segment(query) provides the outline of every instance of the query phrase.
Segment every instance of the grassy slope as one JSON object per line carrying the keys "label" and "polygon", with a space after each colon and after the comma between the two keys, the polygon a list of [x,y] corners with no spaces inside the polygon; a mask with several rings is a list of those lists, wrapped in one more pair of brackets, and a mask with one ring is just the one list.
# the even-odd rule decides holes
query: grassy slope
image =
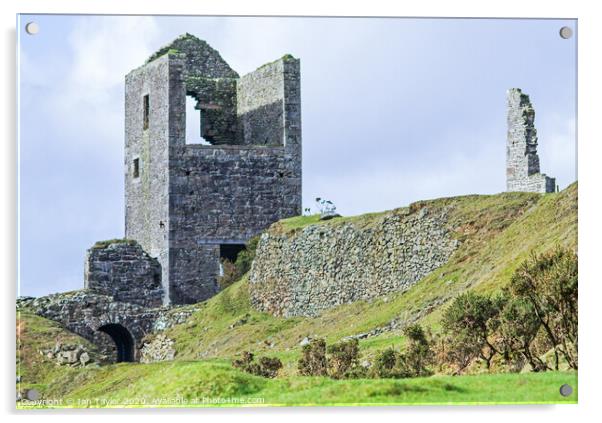
{"label": "grassy slope", "polygon": [[[69,370],[62,374],[50,373],[44,379],[47,394],[75,398],[96,397],[113,398],[119,403],[135,395],[158,396],[263,396],[267,403],[278,404],[322,403],[327,404],[367,401],[371,403],[431,403],[452,401],[469,402],[517,402],[576,401],[576,394],[564,400],[556,391],[562,382],[576,387],[576,373],[567,373],[486,375],[403,380],[338,381],[295,376],[296,361],[300,354],[299,342],[306,336],[321,336],[333,343],[345,336],[361,333],[382,325],[397,317],[414,318],[436,330],[442,309],[447,301],[468,288],[490,293],[504,285],[515,268],[533,251],[543,251],[558,245],[575,247],[577,230],[577,188],[575,184],[560,193],[543,196],[520,193],[508,193],[492,196],[468,196],[422,202],[411,207],[426,205],[433,208],[452,205],[450,217],[456,229],[454,236],[464,241],[448,263],[422,280],[408,291],[369,303],[358,302],[333,309],[316,318],[277,318],[250,308],[247,282],[244,278],[205,303],[187,322],[167,330],[166,335],[176,341],[177,361],[150,365],[122,364],[95,369]],[[238,372],[229,366],[229,359],[243,350],[280,357],[285,365],[282,376],[275,380],[266,380]],[[377,350],[389,345],[400,346],[404,341],[399,332],[394,331],[360,341],[363,357],[369,357]],[[308,224],[316,224],[316,217],[310,216],[290,219],[277,224],[270,230],[295,231]],[[318,223],[335,225],[347,220],[359,225],[370,225],[378,221],[379,213]],[[77,385],[70,381],[77,376]]]}
{"label": "grassy slope", "polygon": [[[505,284],[516,267],[533,251],[543,251],[558,245],[576,247],[577,189],[575,184],[560,193],[543,196],[520,193],[508,193],[491,196],[469,196],[423,202],[430,207],[454,206],[450,217],[456,228],[455,236],[464,241],[448,263],[426,277],[408,291],[368,303],[363,301],[341,306],[326,312],[318,318],[278,318],[254,311],[249,305],[247,280],[243,279],[204,304],[202,310],[191,317],[187,323],[167,330],[167,336],[176,339],[177,359],[188,360],[211,357],[229,357],[243,350],[269,353],[282,357],[290,372],[294,371],[294,363],[299,353],[298,343],[306,336],[321,336],[333,343],[346,336],[365,332],[382,325],[397,317],[408,318],[416,317],[436,331],[443,304],[462,291],[469,289],[490,293],[496,291]],[[398,332],[389,332],[377,337],[361,340],[361,348],[368,354],[387,345],[398,345],[404,341]],[[275,230],[296,231],[305,224],[314,224],[315,217],[310,216],[286,220],[277,225]],[[371,224],[377,215],[370,215],[366,222],[356,220],[357,224]],[[242,318],[246,318],[246,324],[229,328]],[[319,224],[341,224],[335,220]],[[420,312],[426,309],[433,312]]]}
{"label": "grassy slope", "polygon": [[78,370],[67,366],[57,366],[54,360],[47,357],[40,352],[52,349],[58,342],[65,345],[83,345],[93,356],[98,353],[97,348],[86,340],[62,328],[59,324],[26,311],[20,311],[17,315],[17,352],[16,356],[18,373],[22,378],[22,383],[17,387],[22,390],[34,388],[44,390],[59,377],[76,377]]}

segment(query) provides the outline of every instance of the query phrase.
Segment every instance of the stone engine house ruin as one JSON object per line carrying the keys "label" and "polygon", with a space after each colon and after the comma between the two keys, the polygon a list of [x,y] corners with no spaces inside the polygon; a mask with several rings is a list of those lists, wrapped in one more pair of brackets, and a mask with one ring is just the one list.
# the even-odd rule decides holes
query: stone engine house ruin
{"label": "stone engine house ruin", "polygon": [[[247,241],[278,220],[301,214],[301,120],[299,60],[287,55],[241,77],[206,42],[186,33],[152,55],[145,64],[129,73],[125,79],[125,239],[98,242],[86,252],[83,290],[37,298],[23,297],[17,303],[18,307],[28,307],[37,314],[55,321],[99,346],[101,351],[114,361],[140,361],[145,336],[183,320],[193,311],[179,311],[163,306],[196,303],[217,294],[222,258],[234,260]],[[206,144],[193,143],[186,139],[186,97],[192,98],[200,115],[197,122]]]}
{"label": "stone engine house ruin", "polygon": [[537,148],[538,143],[537,132],[534,125],[535,111],[531,103],[529,96],[516,87],[507,91],[507,122],[508,126],[507,141],[506,171],[507,179],[507,191],[519,191],[545,193],[556,192],[555,179],[540,173],[540,163]]}
{"label": "stone engine house ruin", "polygon": [[[164,304],[188,304],[207,299],[217,293],[221,258],[233,258],[249,239],[280,219],[301,214],[301,124],[299,60],[287,55],[241,77],[205,42],[187,33],[152,55],[146,63],[128,74],[125,83],[125,236],[138,242],[146,252],[160,262]],[[193,97],[200,116],[201,135],[209,144],[191,144],[186,139],[186,96]]]}

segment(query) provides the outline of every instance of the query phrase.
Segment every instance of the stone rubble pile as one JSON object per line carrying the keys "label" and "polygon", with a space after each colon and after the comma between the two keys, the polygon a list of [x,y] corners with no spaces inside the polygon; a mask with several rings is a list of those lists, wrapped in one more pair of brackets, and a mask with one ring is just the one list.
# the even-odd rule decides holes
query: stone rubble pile
{"label": "stone rubble pile", "polygon": [[81,344],[77,345],[63,344],[58,341],[52,349],[45,350],[41,350],[40,354],[50,359],[55,361],[57,365],[67,365],[73,367],[90,365],[96,363],[92,358],[92,354]]}
{"label": "stone rubble pile", "polygon": [[149,363],[163,361],[169,361],[174,359],[176,352],[174,348],[174,341],[168,338],[163,334],[159,334],[151,340],[144,343],[141,349],[141,354],[140,363]]}

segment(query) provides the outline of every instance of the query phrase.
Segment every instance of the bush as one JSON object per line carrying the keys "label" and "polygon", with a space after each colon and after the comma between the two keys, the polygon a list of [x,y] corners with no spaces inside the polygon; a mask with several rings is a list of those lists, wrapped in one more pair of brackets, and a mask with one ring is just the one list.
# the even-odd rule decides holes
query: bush
{"label": "bush", "polygon": [[504,302],[504,298],[493,299],[470,292],[458,296],[445,311],[442,320],[442,325],[448,347],[447,359],[457,367],[456,373],[460,373],[476,359],[481,359],[489,370],[491,366],[491,361],[498,352],[494,340],[494,332],[499,328],[499,314]]}
{"label": "bush", "polygon": [[513,299],[508,301],[501,314],[500,325],[500,331],[501,337],[500,341],[503,355],[506,363],[510,364],[515,371],[520,371],[526,361],[530,364],[533,371],[545,371],[547,367],[544,361],[540,359],[537,353],[533,351],[533,344],[540,330],[541,326],[533,308],[529,302],[518,299]]}
{"label": "bush", "polygon": [[309,376],[328,376],[328,368],[326,356],[326,342],[322,339],[315,339],[308,344],[304,345],[302,351],[302,356],[298,363],[298,370],[300,375]]}
{"label": "bush", "polygon": [[260,373],[258,375],[269,378],[273,378],[277,376],[278,371],[283,367],[281,360],[277,358],[273,357],[274,358],[266,357],[261,357],[259,360]]}
{"label": "bush", "polygon": [[433,374],[428,368],[434,361],[434,355],[431,349],[430,342],[425,332],[419,324],[413,324],[404,329],[404,334],[408,339],[409,343],[405,353],[402,355],[402,359],[406,372],[412,377],[427,376]]}
{"label": "bush", "polygon": [[335,379],[352,378],[356,378],[361,376],[360,368],[358,359],[359,357],[359,344],[357,339],[351,339],[351,340],[332,345],[327,348],[328,355],[328,375]]}
{"label": "bush", "polygon": [[258,363],[254,359],[254,354],[244,350],[240,359],[237,359],[232,362],[233,367],[240,369],[248,373],[268,378],[272,378],[276,377],[279,370],[283,367],[282,363],[278,358],[260,357]]}
{"label": "bush", "polygon": [[404,331],[404,335],[408,338],[408,344],[404,353],[398,352],[391,348],[386,349],[380,352],[376,357],[374,365],[372,369],[372,376],[380,378],[404,378],[428,376],[432,374],[428,367],[434,362],[434,356],[427,335],[419,324],[409,325]]}
{"label": "bush", "polygon": [[373,377],[378,378],[402,378],[406,377],[405,373],[401,370],[401,363],[400,354],[391,347],[378,353],[374,361],[374,364],[371,372]]}
{"label": "bush", "polygon": [[[481,359],[490,370],[492,358],[499,354],[514,371],[519,371],[527,362],[533,371],[558,370],[560,358],[564,359],[568,366],[574,369],[578,368],[577,354],[578,342],[578,263],[576,254],[568,249],[557,248],[541,255],[534,254],[519,266],[512,277],[509,286],[503,290],[503,294],[495,298],[486,297],[470,292],[458,296],[444,313],[442,321],[444,340],[445,359],[457,367],[456,373],[461,372],[476,359]],[[548,363],[544,357],[549,350],[553,355],[553,363]]]}
{"label": "bush", "polygon": [[[514,301],[512,307],[516,310],[508,310],[509,316],[505,326],[506,342],[520,346],[520,351],[529,361],[532,357],[531,343],[535,338],[533,333],[537,327],[547,339],[553,349],[555,370],[559,369],[559,359],[561,355],[572,369],[578,369],[577,353],[578,345],[578,265],[577,255],[573,251],[557,247],[555,250],[540,255],[534,254],[518,268],[512,278],[506,293]],[[525,322],[515,320],[511,313],[522,315],[530,314],[527,328]],[[538,371],[546,369],[537,367]]]}

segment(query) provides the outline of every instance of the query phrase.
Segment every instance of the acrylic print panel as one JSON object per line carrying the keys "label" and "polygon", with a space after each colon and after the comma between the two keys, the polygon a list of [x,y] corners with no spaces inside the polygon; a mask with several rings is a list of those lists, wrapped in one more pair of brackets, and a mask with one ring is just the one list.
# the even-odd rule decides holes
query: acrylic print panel
{"label": "acrylic print panel", "polygon": [[22,15],[18,16],[19,165],[19,262],[17,407],[163,407],[557,403],[577,403],[577,277],[576,78],[577,21],[554,19],[460,19]]}

